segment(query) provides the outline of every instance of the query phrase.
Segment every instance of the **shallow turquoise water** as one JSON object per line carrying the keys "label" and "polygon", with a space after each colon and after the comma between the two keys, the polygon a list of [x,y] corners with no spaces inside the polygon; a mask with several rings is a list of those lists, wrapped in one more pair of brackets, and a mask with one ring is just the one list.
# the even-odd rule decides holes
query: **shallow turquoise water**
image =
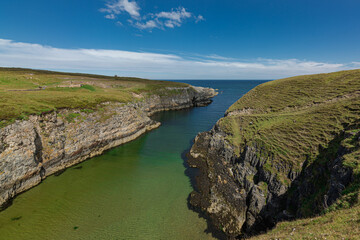
{"label": "shallow turquoise water", "polygon": [[146,134],[134,141],[111,150],[100,156],[96,157],[69,169],[59,176],[51,176],[38,186],[17,197],[12,206],[0,213],[0,239],[144,239],[213,239],[212,235],[205,232],[206,221],[187,208],[187,198],[192,189],[189,178],[185,174],[184,162],[182,155],[191,147],[191,141],[198,132],[209,130],[224,113],[229,106],[245,93],[263,81],[189,81],[192,85],[217,88],[222,93],[214,99],[214,103],[206,107],[160,113],[153,117],[162,123],[161,127]]}

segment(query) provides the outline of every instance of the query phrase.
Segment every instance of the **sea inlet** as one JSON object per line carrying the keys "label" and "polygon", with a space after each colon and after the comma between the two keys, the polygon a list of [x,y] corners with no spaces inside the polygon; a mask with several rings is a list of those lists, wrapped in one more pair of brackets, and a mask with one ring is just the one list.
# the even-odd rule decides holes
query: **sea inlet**
{"label": "sea inlet", "polygon": [[39,185],[15,198],[12,205],[0,213],[0,239],[62,239],[173,239],[213,239],[212,234],[206,231],[207,227],[206,221],[188,208],[187,198],[193,188],[191,180],[196,171],[187,169],[185,158],[185,154],[190,148],[194,137],[200,132],[210,130],[217,120],[223,116],[227,108],[247,92],[265,81],[192,80],[194,81],[181,81],[197,86],[211,87],[219,90],[219,94],[211,105],[205,107],[157,113],[152,118],[163,123],[161,127],[142,136],[136,140],[113,149],[100,156],[93,158],[46,179]]}

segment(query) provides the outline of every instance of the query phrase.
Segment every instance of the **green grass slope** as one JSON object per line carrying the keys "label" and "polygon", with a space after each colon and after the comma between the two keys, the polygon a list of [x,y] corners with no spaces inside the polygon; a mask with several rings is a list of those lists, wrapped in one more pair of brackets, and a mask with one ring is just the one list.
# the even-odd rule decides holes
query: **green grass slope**
{"label": "green grass slope", "polygon": [[[333,73],[294,77],[265,83],[255,88],[231,106],[227,112],[227,116],[219,121],[219,127],[227,133],[227,139],[235,148],[240,156],[246,145],[255,146],[261,150],[258,154],[267,161],[264,165],[264,170],[275,174],[286,185],[290,186],[291,181],[288,177],[289,170],[300,173],[306,166],[312,166],[313,179],[307,179],[314,184],[317,189],[315,193],[303,200],[300,211],[303,218],[298,220],[280,223],[271,231],[265,234],[257,236],[251,239],[357,239],[360,235],[360,128],[360,70],[352,70]],[[339,149],[342,149],[341,159],[344,166],[352,169],[353,175],[352,182],[347,186],[338,200],[327,209],[320,205],[329,186],[329,172],[318,173],[317,171],[339,156]],[[291,187],[289,193],[291,198]]]}
{"label": "green grass slope", "polygon": [[79,108],[90,109],[96,107],[99,103],[111,101],[126,103],[130,101],[138,101],[149,95],[156,94],[162,95],[167,94],[174,94],[177,90],[170,90],[165,88],[170,87],[181,87],[188,86],[187,84],[164,81],[155,81],[136,78],[114,77],[96,75],[54,72],[48,71],[24,69],[8,68],[0,68],[0,127],[5,126],[17,119],[23,119],[32,114],[38,114],[62,108]]}
{"label": "green grass slope", "polygon": [[226,117],[220,120],[219,125],[228,135],[229,142],[236,146],[239,154],[245,144],[258,144],[267,152],[272,152],[273,162],[268,162],[266,167],[271,171],[277,162],[284,167],[284,172],[291,168],[300,170],[305,159],[314,160],[318,154],[320,148],[325,148],[335,135],[346,128],[346,126],[360,120],[360,70],[352,70],[333,73],[294,77],[268,82],[255,88],[235,103],[228,109]]}
{"label": "green grass slope", "polygon": [[335,240],[342,239],[347,240],[352,239],[356,240],[359,239],[360,233],[360,206],[358,205],[352,208],[335,211],[319,217],[302,219],[291,222],[283,222],[278,224],[275,229],[265,234],[251,238],[252,240],[287,239],[307,239],[311,240],[316,239],[329,239]]}

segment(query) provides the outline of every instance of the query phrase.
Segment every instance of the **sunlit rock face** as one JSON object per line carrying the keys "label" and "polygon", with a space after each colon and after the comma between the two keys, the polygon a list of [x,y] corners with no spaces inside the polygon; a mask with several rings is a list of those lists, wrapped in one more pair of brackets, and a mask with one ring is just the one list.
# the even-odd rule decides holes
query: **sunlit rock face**
{"label": "sunlit rock face", "polygon": [[38,184],[47,176],[102,153],[107,150],[135,139],[147,131],[159,127],[161,123],[153,121],[150,117],[153,113],[160,111],[173,110],[206,105],[211,103],[211,98],[217,94],[215,90],[209,88],[193,87],[185,87],[174,89],[166,89],[167,92],[176,91],[176,94],[152,95],[148,97],[139,96],[139,101],[127,104],[117,103],[104,103],[99,105],[95,111],[88,111],[84,109],[71,110],[64,109],[38,116],[32,114],[27,121],[19,121],[0,129],[0,205],[5,206],[8,201],[18,194]]}

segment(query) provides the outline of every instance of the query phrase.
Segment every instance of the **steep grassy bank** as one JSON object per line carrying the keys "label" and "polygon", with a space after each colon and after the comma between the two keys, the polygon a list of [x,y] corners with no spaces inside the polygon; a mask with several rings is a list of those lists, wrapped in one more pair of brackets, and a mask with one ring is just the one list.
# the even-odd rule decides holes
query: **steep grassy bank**
{"label": "steep grassy bank", "polygon": [[[210,132],[199,134],[191,151],[190,165],[200,168],[201,172],[198,178],[199,191],[191,193],[190,203],[198,209],[206,213],[216,227],[233,237],[256,234],[274,226],[278,221],[314,216],[332,210],[357,206],[359,185],[358,180],[359,152],[360,92],[360,70],[355,70],[326,74],[294,77],[265,83],[255,88],[230,107],[225,115]],[[278,236],[275,228],[273,237]]]}
{"label": "steep grassy bank", "polygon": [[220,120],[219,125],[228,135],[228,140],[240,151],[243,147],[245,142],[249,144],[257,142],[274,154],[274,160],[284,162],[291,168],[295,167],[300,170],[306,156],[310,161],[316,158],[319,151],[319,146],[325,148],[335,134],[344,129],[346,125],[355,122],[360,114],[359,104],[360,92],[360,70],[318,75],[304,76],[278,80],[266,83],[254,89],[230,107],[226,113],[227,117]]}

